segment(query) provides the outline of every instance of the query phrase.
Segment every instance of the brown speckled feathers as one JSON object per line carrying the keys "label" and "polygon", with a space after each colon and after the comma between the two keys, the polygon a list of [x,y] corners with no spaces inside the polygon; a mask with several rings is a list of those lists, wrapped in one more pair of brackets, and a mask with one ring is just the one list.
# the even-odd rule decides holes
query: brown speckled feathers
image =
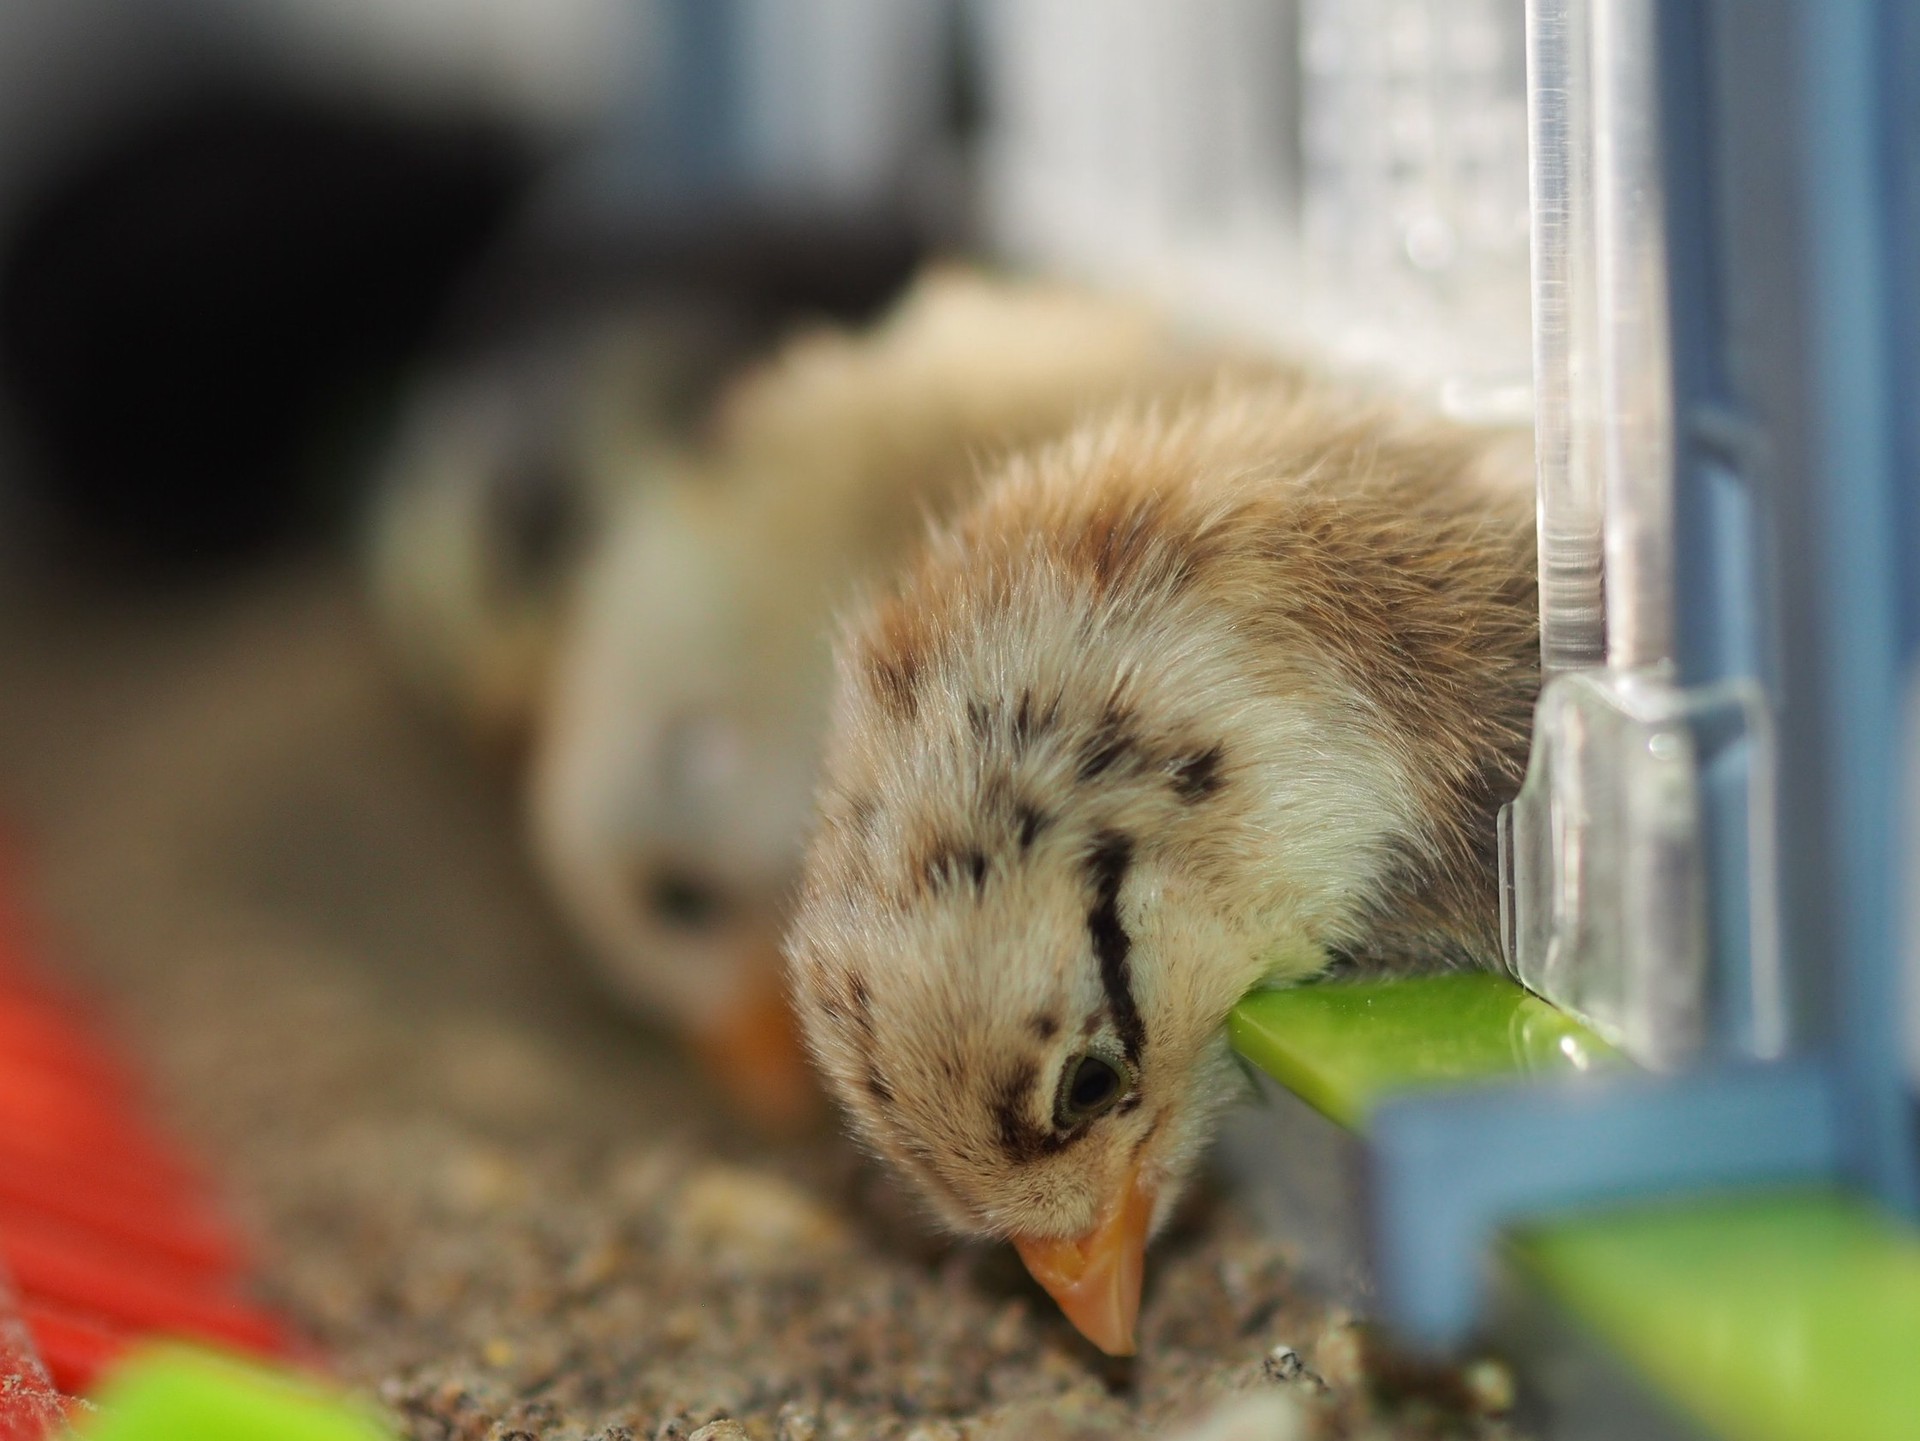
{"label": "brown speckled feathers", "polygon": [[[815,1053],[870,1141],[915,1177],[950,1224],[1005,1234],[1079,1235],[1121,1177],[1145,1169],[1164,1212],[1232,1088],[1220,1025],[1250,986],[1312,974],[1340,954],[1395,965],[1494,961],[1497,954],[1493,813],[1518,785],[1538,673],[1531,492],[1514,437],[1480,432],[1296,380],[1226,381],[1205,395],[1122,409],[1015,460],[845,629],[817,823],[791,948],[795,992]],[[1130,1088],[1117,1106],[1082,1125],[1056,1099],[1087,1054],[1108,1057]]]}

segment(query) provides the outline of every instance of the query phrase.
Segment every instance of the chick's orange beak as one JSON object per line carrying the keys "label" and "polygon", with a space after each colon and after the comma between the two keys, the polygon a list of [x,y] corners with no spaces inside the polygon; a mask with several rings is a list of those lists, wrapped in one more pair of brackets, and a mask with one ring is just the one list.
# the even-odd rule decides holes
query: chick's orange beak
{"label": "chick's orange beak", "polygon": [[1081,1333],[1108,1355],[1132,1355],[1135,1350],[1135,1328],[1139,1309],[1146,1246],[1153,1215],[1153,1195],[1136,1173],[1130,1174],[1123,1194],[1089,1233],[1074,1239],[1014,1237],[1012,1241],[1029,1271]]}

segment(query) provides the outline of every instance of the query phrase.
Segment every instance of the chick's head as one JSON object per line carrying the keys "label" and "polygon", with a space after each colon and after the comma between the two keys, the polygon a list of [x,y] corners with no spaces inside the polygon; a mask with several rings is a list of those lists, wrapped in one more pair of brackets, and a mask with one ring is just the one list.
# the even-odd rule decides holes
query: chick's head
{"label": "chick's head", "polygon": [[[834,953],[845,963],[802,966],[797,999],[815,1054],[869,1144],[914,1180],[941,1219],[955,1231],[1008,1237],[1081,1329],[1110,1352],[1130,1351],[1146,1241],[1171,1211],[1219,1107],[1234,1098],[1239,1080],[1218,1027],[1226,999],[1192,994],[1173,953],[1200,940],[1193,927],[1221,936],[1182,895],[1192,883],[1111,814],[1055,815],[1015,801],[999,838],[954,844],[928,836],[920,855],[922,897],[854,920],[859,933],[826,935],[832,923],[815,909],[801,955]],[[887,964],[911,956],[931,964]]]}
{"label": "chick's head", "polygon": [[1250,988],[1314,974],[1337,952],[1358,952],[1403,871],[1421,862],[1422,815],[1408,750],[1327,639],[1318,560],[1298,560],[1273,512],[1307,493],[1326,446],[1285,449],[1272,433],[1296,425],[1285,395],[1257,407],[1220,399],[1183,414],[1107,420],[1007,465],[967,514],[935,535],[888,592],[853,613],[842,634],[815,824],[788,946],[789,980],[813,1056],[868,1144],[914,1182],[943,1221],[964,1233],[1006,1237],[1088,1337],[1111,1352],[1131,1351],[1145,1242],[1169,1216],[1220,1113],[1244,1092],[1224,1021]]}
{"label": "chick's head", "polygon": [[1008,1237],[1086,1335],[1110,1352],[1130,1352],[1145,1243],[1170,1214],[1217,1116],[1244,1088],[1223,1031],[1226,1014],[1252,984],[1319,970],[1357,902],[1352,876],[1366,874],[1395,804],[1374,793],[1386,772],[1307,676],[1278,696],[1251,683],[1244,650],[1206,595],[1141,594],[1121,599],[1047,555],[1045,537],[982,550],[952,543],[895,597],[856,620],[844,642],[820,808],[789,951],[791,983],[813,1053],[868,1144],[915,1181],[941,1219],[960,1232]]}

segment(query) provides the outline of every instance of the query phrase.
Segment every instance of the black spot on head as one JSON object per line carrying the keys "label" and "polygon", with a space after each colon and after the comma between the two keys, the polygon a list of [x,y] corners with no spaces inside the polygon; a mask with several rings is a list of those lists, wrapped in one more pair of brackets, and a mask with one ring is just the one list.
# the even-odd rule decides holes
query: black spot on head
{"label": "black spot on head", "polygon": [[926,857],[921,867],[921,875],[928,889],[934,891],[945,890],[964,881],[969,882],[976,891],[983,889],[989,870],[989,859],[985,851],[978,846],[952,843],[944,843],[935,847]]}
{"label": "black spot on head", "polygon": [[1061,1028],[1059,1019],[1053,1015],[1045,1013],[1039,1013],[1030,1018],[1029,1026],[1037,1038],[1043,1041],[1048,1041],[1058,1035]]}
{"label": "black spot on head", "polygon": [[1011,736],[1016,750],[1024,750],[1036,738],[1052,729],[1057,719],[1057,700],[1042,707],[1034,699],[1031,690],[1023,690],[1018,699],[1012,719]]}
{"label": "black spot on head", "polygon": [[1128,727],[1129,715],[1118,707],[1109,707],[1098,726],[1082,747],[1076,774],[1079,781],[1083,783],[1094,779],[1113,768],[1138,750],[1138,744]]}
{"label": "black spot on head", "polygon": [[1023,801],[1015,807],[1015,817],[1019,847],[1024,852],[1030,850],[1039,836],[1051,823],[1049,818],[1033,804]]}
{"label": "black spot on head", "polygon": [[855,972],[848,980],[848,993],[852,1016],[861,1029],[871,1037],[874,1030],[871,994],[865,976]]}
{"label": "black spot on head", "polygon": [[1225,782],[1221,773],[1224,756],[1223,746],[1217,743],[1204,750],[1176,757],[1167,767],[1175,792],[1186,804],[1195,804],[1208,798],[1219,791]]}
{"label": "black spot on head", "polygon": [[968,701],[967,710],[969,728],[976,741],[984,743],[990,738],[993,718],[992,710],[986,701],[975,698]]}
{"label": "black spot on head", "polygon": [[874,1100],[883,1105],[891,1105],[895,1099],[894,1093],[876,1066],[869,1063],[864,1074],[864,1084],[867,1091]]}
{"label": "black spot on head", "polygon": [[1144,1023],[1131,990],[1130,965],[1130,939],[1118,914],[1122,883],[1133,858],[1133,841],[1123,833],[1107,832],[1098,837],[1086,863],[1095,894],[1086,919],[1109,1013],[1128,1062],[1137,1069],[1145,1041]]}

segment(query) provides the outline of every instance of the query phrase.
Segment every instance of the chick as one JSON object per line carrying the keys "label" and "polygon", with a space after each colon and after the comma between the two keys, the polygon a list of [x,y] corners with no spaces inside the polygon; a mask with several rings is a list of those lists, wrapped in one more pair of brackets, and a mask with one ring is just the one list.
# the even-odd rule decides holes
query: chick
{"label": "chick", "polygon": [[811,1097],[814,1081],[788,1021],[778,948],[811,808],[814,769],[831,683],[831,616],[859,585],[901,557],[932,514],[945,514],[973,490],[981,463],[1009,447],[1061,434],[1088,408],[1213,369],[1143,309],[1056,287],[941,269],[927,276],[869,333],[826,331],[802,336],[736,384],[720,406],[696,484],[661,486],[635,498],[585,577],[577,616],[545,714],[531,794],[536,848],[549,883],[609,977],[631,1002],[689,1032],[720,1078],[751,1111],[777,1123]]}
{"label": "chick", "polygon": [[816,825],[790,944],[791,982],[810,1048],[866,1142],[913,1181],[945,1224],[962,1233],[1008,1238],[1081,1331],[1111,1354],[1132,1351],[1145,1244],[1171,1212],[1219,1113],[1245,1089],[1223,1031],[1228,1011],[1253,987],[1308,978],[1341,956],[1396,966],[1496,961],[1494,811],[1518,787],[1537,676],[1533,518],[1522,440],[1485,435],[1306,386],[1228,386],[1194,403],[1124,410],[1008,465],[958,522],[935,535],[894,588],[853,614],[842,638]]}
{"label": "chick", "polygon": [[516,754],[530,733],[565,622],[574,573],[623,495],[655,481],[675,463],[666,414],[668,381],[661,372],[676,337],[649,317],[621,315],[515,343],[432,374],[412,395],[375,491],[367,538],[368,577],[376,614],[410,681],[457,720],[483,751]]}

